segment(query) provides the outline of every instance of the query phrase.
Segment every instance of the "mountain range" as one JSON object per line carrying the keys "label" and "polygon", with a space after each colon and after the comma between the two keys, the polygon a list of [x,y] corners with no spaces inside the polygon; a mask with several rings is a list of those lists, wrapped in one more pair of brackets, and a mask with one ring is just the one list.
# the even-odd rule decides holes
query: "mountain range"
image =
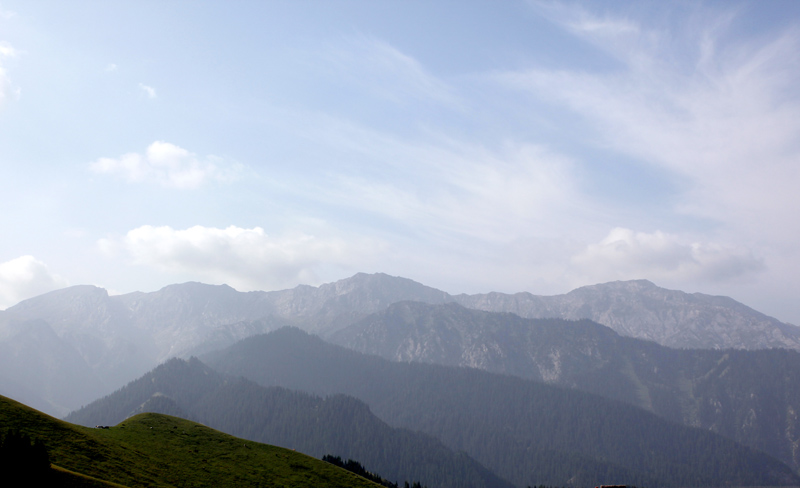
{"label": "mountain range", "polygon": [[[246,337],[290,325],[327,337],[397,302],[410,301],[434,304],[457,303],[469,308],[514,313],[520,316],[594,320],[624,335],[652,340],[671,347],[713,349],[729,348],[752,349],[779,347],[800,350],[800,328],[766,316],[728,298],[666,290],[645,281],[617,282],[580,288],[564,295],[544,297],[527,294],[452,295],[407,279],[378,274],[358,274],[350,278],[317,287],[301,286],[289,290],[241,293],[229,287],[189,283],[168,286],[156,292],[109,296],[105,290],[91,286],[74,286],[26,300],[0,313],[0,391],[49,413],[61,415],[127,383],[170,357],[185,357],[226,346]],[[79,377],[81,386],[64,391],[64,385]],[[60,358],[55,368],[51,358]]]}

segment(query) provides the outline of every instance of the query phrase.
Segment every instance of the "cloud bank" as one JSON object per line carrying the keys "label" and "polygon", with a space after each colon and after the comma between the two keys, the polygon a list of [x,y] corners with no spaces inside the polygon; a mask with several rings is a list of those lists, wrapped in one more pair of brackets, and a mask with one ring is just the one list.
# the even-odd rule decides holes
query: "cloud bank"
{"label": "cloud bank", "polygon": [[196,226],[186,229],[174,229],[168,226],[143,226],[130,231],[121,239],[107,239],[99,242],[101,248],[110,253],[119,248],[130,256],[135,264],[148,266],[170,273],[199,278],[214,283],[226,283],[240,290],[266,290],[287,288],[302,283],[319,283],[316,272],[320,266],[350,265],[357,259],[363,259],[376,250],[375,243],[354,243],[334,238],[321,238],[301,233],[272,237],[258,227],[248,229],[232,226],[223,229],[210,227]]}
{"label": "cloud bank", "polygon": [[5,309],[21,301],[68,285],[67,281],[50,271],[46,264],[30,255],[25,255],[0,264],[0,309]]}
{"label": "cloud bank", "polygon": [[192,189],[197,188],[212,180],[226,182],[236,179],[241,169],[238,165],[228,164],[216,157],[211,156],[204,160],[176,145],[161,141],[156,141],[147,148],[144,154],[134,153],[127,153],[118,158],[101,158],[90,164],[88,169],[98,174],[116,175],[132,183],[149,183],[167,187],[182,189]]}
{"label": "cloud bank", "polygon": [[715,243],[687,242],[677,236],[661,232],[645,233],[623,228],[614,228],[602,241],[590,245],[582,252],[571,259],[575,270],[591,283],[646,278],[662,283],[699,282],[710,283],[746,279],[763,270],[764,263],[747,250],[723,246]]}

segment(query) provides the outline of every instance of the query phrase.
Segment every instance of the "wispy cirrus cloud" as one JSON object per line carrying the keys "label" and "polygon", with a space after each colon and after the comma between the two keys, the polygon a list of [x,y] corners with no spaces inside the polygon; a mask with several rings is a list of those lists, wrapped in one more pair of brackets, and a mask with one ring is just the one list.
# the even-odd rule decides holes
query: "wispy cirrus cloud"
{"label": "wispy cirrus cloud", "polygon": [[25,255],[5,262],[0,263],[0,309],[4,309],[17,303],[22,300],[63,287],[68,286],[67,280],[51,272],[45,263],[29,255]]}
{"label": "wispy cirrus cloud", "polygon": [[[403,178],[366,178],[356,173],[337,175],[337,185],[328,192],[332,200],[355,207],[369,209],[406,225],[442,235],[453,234],[488,241],[505,241],[529,232],[529,227],[549,222],[552,216],[571,207],[570,197],[577,198],[570,171],[570,161],[539,146],[531,144],[511,144],[496,150],[462,142],[451,141],[442,145],[411,144],[397,147],[391,162],[404,165]],[[540,226],[539,231],[547,231]]]}
{"label": "wispy cirrus cloud", "polygon": [[290,190],[318,203],[380,218],[386,225],[435,238],[474,239],[486,242],[508,241],[531,232],[553,233],[556,227],[562,227],[566,215],[591,215],[593,211],[588,204],[586,211],[576,210],[584,201],[575,185],[572,160],[537,144],[508,141],[495,147],[433,133],[424,138],[405,138],[340,119],[310,115],[301,119],[283,118],[285,123],[301,126],[309,140],[326,148],[329,164],[316,174],[304,174],[302,184],[292,185]]}
{"label": "wispy cirrus cloud", "polygon": [[268,235],[261,227],[243,228],[235,226],[220,228],[196,226],[185,229],[174,229],[168,226],[142,226],[130,231],[122,238],[101,240],[98,244],[109,255],[121,250],[130,256],[135,264],[147,266],[176,275],[217,283],[226,283],[240,290],[266,290],[286,288],[302,283],[318,283],[317,270],[324,266],[348,266],[356,262],[363,262],[368,255],[378,252],[383,244],[373,240],[325,238],[298,232],[289,233],[276,237]]}
{"label": "wispy cirrus cloud", "polygon": [[398,103],[413,101],[433,102],[457,107],[462,104],[453,87],[432,74],[416,59],[384,41],[369,37],[361,36],[347,39],[346,41],[330,45],[323,53],[325,58],[323,62],[340,77],[366,90],[376,96]]}
{"label": "wispy cirrus cloud", "polygon": [[16,12],[9,10],[3,9],[1,5],[0,8],[0,19],[10,19],[16,17]]}
{"label": "wispy cirrus cloud", "polygon": [[236,179],[241,169],[241,165],[228,163],[220,158],[212,156],[201,159],[187,150],[173,144],[157,140],[149,146],[143,154],[135,153],[128,153],[116,158],[101,158],[88,165],[91,171],[98,174],[106,174],[119,176],[132,183],[149,183],[180,189],[192,189],[200,187],[210,181],[228,182]]}
{"label": "wispy cirrus cloud", "polygon": [[[139,83],[139,88],[149,99],[153,99],[157,98],[157,94],[155,88],[152,87],[143,83]],[[113,66],[112,70],[107,68],[107,71],[112,71],[116,69],[116,65],[108,65]]]}
{"label": "wispy cirrus cloud", "polygon": [[17,50],[10,44],[4,41],[0,41],[0,107],[8,99],[11,94],[19,95],[19,89],[15,90],[13,86],[4,66],[4,61],[9,58],[15,57],[17,54]]}
{"label": "wispy cirrus cloud", "polygon": [[800,73],[800,28],[792,28],[756,39],[725,35],[734,27],[738,11],[709,12],[698,9],[680,26],[665,27],[633,20],[621,14],[596,14],[584,7],[562,3],[538,3],[559,25],[621,62],[617,68],[598,72],[534,69],[503,73],[495,78],[507,86],[522,90],[548,103],[566,107],[583,117],[593,128],[601,144],[645,164],[654,165],[679,175],[686,182],[675,202],[675,211],[717,221],[746,239],[788,242],[800,234],[800,222],[792,215],[800,202],[795,182],[800,181],[800,149],[796,135],[800,130],[800,94],[795,86]]}

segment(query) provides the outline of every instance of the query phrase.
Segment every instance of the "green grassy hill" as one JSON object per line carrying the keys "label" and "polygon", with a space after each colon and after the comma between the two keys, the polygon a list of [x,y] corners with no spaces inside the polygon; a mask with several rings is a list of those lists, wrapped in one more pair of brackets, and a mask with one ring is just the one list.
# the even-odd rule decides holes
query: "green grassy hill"
{"label": "green grassy hill", "polygon": [[261,487],[374,487],[378,486],[363,478],[319,460],[294,451],[240,439],[183,419],[157,414],[140,414],[108,429],[87,428],[58,420],[0,395],[0,430],[14,430],[45,443],[54,469],[52,475],[58,479],[58,486],[95,487],[125,486],[130,487]]}

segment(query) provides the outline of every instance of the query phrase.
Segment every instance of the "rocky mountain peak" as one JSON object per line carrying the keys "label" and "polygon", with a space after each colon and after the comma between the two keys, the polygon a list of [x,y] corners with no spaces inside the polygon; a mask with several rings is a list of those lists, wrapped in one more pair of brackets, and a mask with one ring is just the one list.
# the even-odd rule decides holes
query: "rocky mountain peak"
{"label": "rocky mountain peak", "polygon": [[7,309],[17,314],[23,314],[30,310],[41,310],[42,307],[52,307],[56,304],[63,306],[69,304],[73,306],[80,306],[79,304],[91,305],[106,300],[109,296],[107,290],[93,285],[76,285],[52,291],[23,301]]}
{"label": "rocky mountain peak", "polygon": [[527,318],[540,318],[589,319],[609,327],[621,335],[651,340],[670,347],[719,349],[730,348],[757,349],[775,347],[800,349],[800,329],[760,313],[728,297],[714,296],[697,293],[690,293],[662,288],[647,280],[633,280],[606,283],[581,287],[563,295],[539,296],[523,293],[508,295],[496,293],[470,296],[460,295],[454,298],[466,307],[496,312],[500,311],[511,312]]}
{"label": "rocky mountain peak", "polygon": [[644,279],[636,280],[622,280],[598,284],[583,286],[569,292],[569,294],[593,292],[604,293],[612,292],[639,293],[647,291],[664,290],[648,280]]}

